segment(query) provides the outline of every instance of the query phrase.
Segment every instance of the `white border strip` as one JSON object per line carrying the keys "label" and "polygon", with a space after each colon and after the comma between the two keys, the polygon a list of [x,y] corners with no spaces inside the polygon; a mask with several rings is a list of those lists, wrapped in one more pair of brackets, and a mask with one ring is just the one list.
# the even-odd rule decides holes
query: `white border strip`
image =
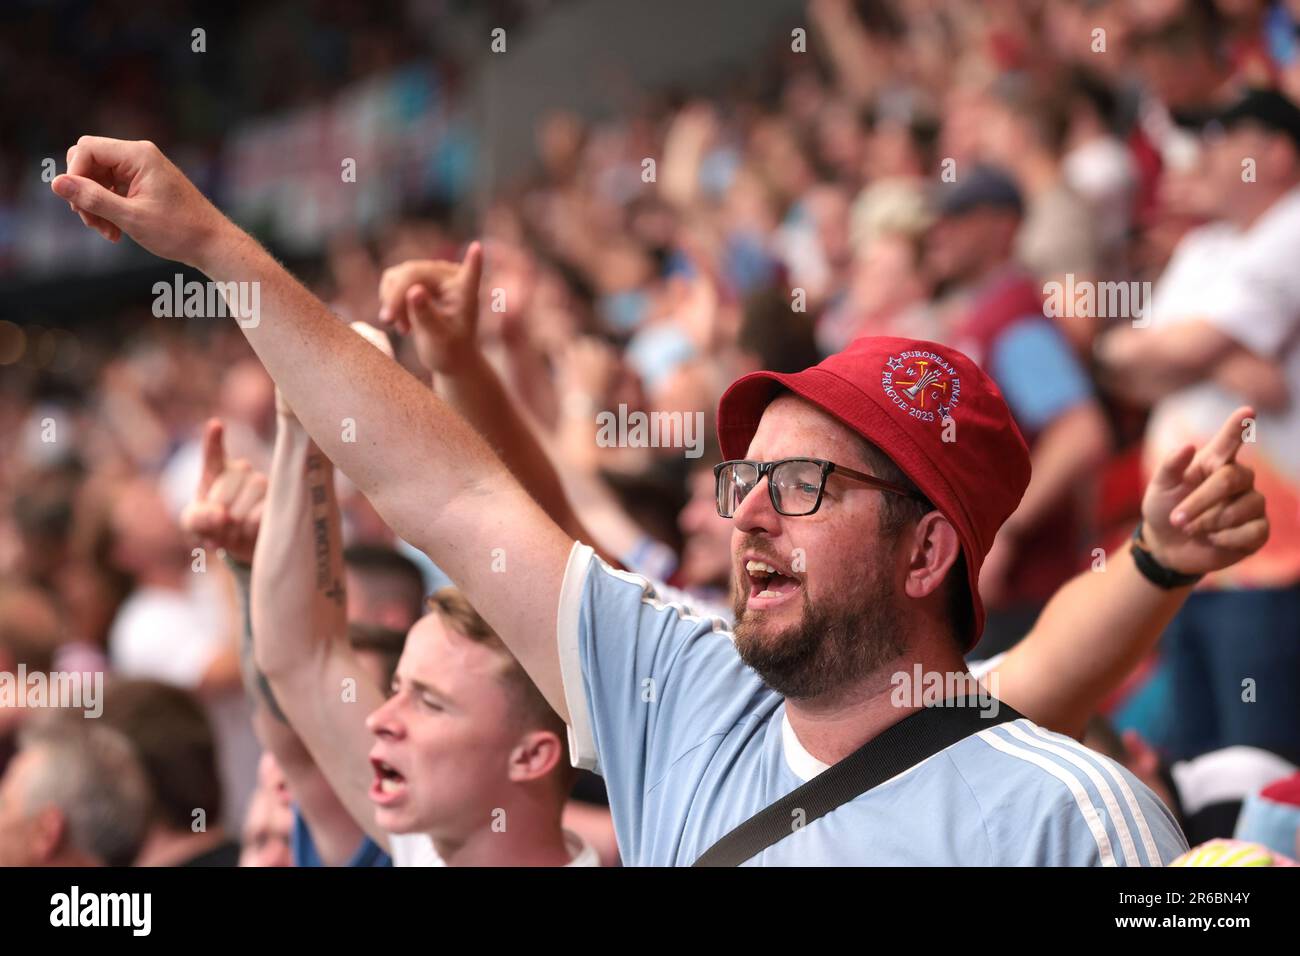
{"label": "white border strip", "polygon": [[598,762],[593,730],[584,687],[581,658],[579,626],[586,579],[592,565],[594,552],[592,548],[575,540],[566,565],[557,610],[557,645],[564,696],[569,715],[568,736],[572,765],[581,769],[595,770]]}

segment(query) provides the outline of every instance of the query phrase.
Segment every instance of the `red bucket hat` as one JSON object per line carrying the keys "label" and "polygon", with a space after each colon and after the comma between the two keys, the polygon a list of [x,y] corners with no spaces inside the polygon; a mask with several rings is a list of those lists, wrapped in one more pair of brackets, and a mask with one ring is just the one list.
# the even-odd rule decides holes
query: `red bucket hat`
{"label": "red bucket hat", "polygon": [[718,411],[718,435],[724,459],[744,457],[766,407],[782,386],[821,408],[882,450],[955,527],[965,555],[974,616],[973,633],[967,635],[967,650],[977,643],[986,619],[978,588],[980,568],[1000,526],[1018,505],[1030,478],[1029,451],[995,382],[964,354],[938,343],[894,337],[862,337],[810,369],[790,374],[759,371],[739,378],[722,396]]}

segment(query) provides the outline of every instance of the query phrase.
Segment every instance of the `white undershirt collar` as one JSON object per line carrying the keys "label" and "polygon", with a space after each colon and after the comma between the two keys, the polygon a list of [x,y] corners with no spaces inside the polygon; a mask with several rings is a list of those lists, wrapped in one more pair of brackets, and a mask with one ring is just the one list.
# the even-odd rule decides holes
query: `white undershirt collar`
{"label": "white undershirt collar", "polygon": [[791,772],[803,781],[807,782],[826,770],[830,766],[809,753],[799,740],[788,718],[788,714],[783,711],[782,720],[782,738],[784,758]]}

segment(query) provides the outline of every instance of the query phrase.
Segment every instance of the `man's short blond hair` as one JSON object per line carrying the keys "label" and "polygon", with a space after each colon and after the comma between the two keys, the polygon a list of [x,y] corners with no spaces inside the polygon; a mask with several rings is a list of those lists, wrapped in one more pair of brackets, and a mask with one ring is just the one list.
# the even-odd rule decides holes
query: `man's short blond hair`
{"label": "man's short blond hair", "polygon": [[501,678],[508,691],[513,709],[523,729],[540,729],[552,731],[559,737],[563,749],[560,776],[567,784],[573,776],[567,745],[567,728],[507,646],[458,589],[446,586],[428,597],[428,610],[438,615],[446,625],[457,633],[490,649],[502,661]]}

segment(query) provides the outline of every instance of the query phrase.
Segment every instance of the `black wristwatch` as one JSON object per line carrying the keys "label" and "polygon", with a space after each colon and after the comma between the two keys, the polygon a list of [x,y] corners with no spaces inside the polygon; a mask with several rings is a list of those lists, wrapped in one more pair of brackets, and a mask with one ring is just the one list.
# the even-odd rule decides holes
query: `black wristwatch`
{"label": "black wristwatch", "polygon": [[1132,536],[1131,553],[1140,572],[1152,583],[1161,589],[1170,590],[1193,585],[1200,581],[1203,575],[1177,572],[1161,564],[1141,542],[1143,524],[1140,520]]}

